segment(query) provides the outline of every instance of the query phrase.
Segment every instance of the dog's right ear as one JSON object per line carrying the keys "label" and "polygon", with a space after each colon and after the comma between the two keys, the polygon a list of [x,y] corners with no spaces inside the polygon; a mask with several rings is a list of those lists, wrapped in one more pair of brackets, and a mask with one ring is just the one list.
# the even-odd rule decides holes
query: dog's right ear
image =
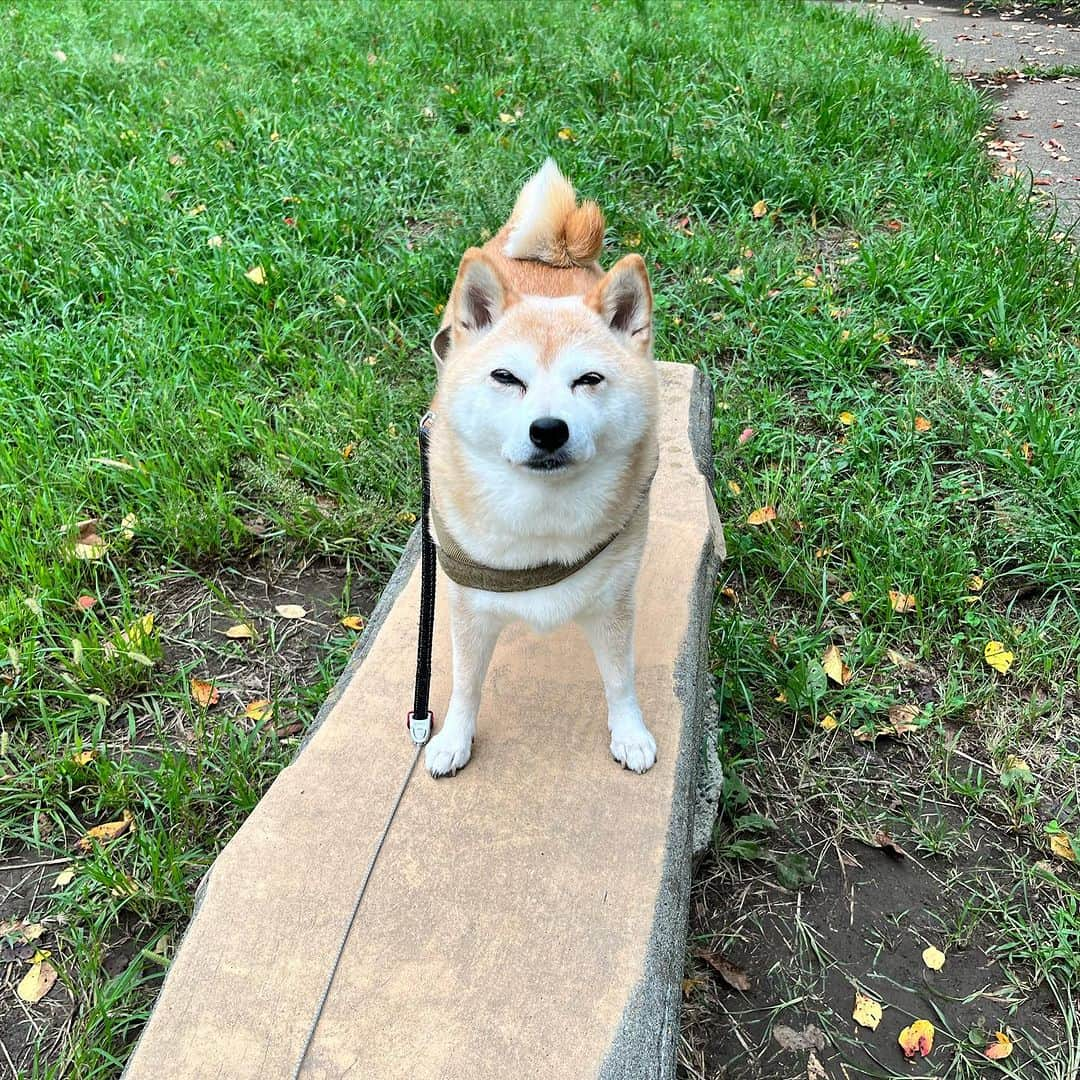
{"label": "dog's right ear", "polygon": [[[508,307],[517,302],[518,296],[505,280],[496,264],[479,248],[470,248],[464,253],[452,294],[453,315],[450,327],[451,332],[449,344],[458,345],[474,340],[487,331],[498,319]],[[437,351],[438,335],[432,345]]]}

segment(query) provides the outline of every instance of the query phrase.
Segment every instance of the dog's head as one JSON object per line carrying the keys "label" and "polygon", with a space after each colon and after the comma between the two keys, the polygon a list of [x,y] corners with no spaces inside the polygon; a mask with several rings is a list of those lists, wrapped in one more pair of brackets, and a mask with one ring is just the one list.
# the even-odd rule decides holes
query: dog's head
{"label": "dog's head", "polygon": [[627,458],[651,430],[655,415],[656,378],[652,356],[652,294],[644,262],[638,254],[624,257],[585,294],[554,298],[518,295],[493,259],[477,248],[464,255],[452,295],[452,320],[432,344],[440,361],[439,405],[466,451],[488,465],[504,464],[537,476],[555,477],[579,472],[600,455]]}

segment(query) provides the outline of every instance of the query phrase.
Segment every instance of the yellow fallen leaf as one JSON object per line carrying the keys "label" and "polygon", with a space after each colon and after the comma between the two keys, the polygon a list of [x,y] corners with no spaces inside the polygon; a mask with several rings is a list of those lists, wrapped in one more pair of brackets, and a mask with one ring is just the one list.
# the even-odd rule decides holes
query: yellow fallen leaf
{"label": "yellow fallen leaf", "polygon": [[830,713],[823,717],[820,722],[819,726],[826,731],[834,731],[838,726],[838,722],[834,716]]}
{"label": "yellow fallen leaf", "polygon": [[33,943],[43,935],[45,929],[43,923],[28,923],[21,921],[6,921],[0,923],[0,937],[12,937],[16,943],[23,944]]}
{"label": "yellow fallen leaf", "polygon": [[250,625],[243,623],[239,623],[231,626],[224,631],[225,635],[232,639],[250,639],[254,637],[254,631]]}
{"label": "yellow fallen leaf", "polygon": [[921,415],[917,415],[914,420],[914,428],[917,432],[924,433],[931,430],[932,425],[930,421]]}
{"label": "yellow fallen leaf", "polygon": [[774,700],[780,703],[787,703],[788,698],[785,691],[781,691],[775,696]]}
{"label": "yellow fallen leaf", "polygon": [[74,764],[81,767],[87,765],[97,758],[98,755],[96,750],[90,749],[78,752],[73,755],[71,759]]}
{"label": "yellow fallen leaf", "polygon": [[257,722],[269,720],[273,718],[274,710],[272,703],[265,699],[258,699],[250,703],[246,708],[244,714],[245,718],[253,720]]}
{"label": "yellow fallen leaf", "polygon": [[840,651],[836,645],[830,645],[825,651],[821,659],[822,666],[828,678],[838,685],[844,686],[851,680],[852,674],[850,669],[844,662]]}
{"label": "yellow fallen leaf", "polygon": [[854,598],[854,594],[852,591],[848,590],[838,596],[838,602],[844,604],[850,603]]}
{"label": "yellow fallen leaf", "polygon": [[848,411],[843,411],[838,415],[838,419],[841,424],[845,426],[849,426],[853,425],[856,419],[855,415]]}
{"label": "yellow fallen leaf", "polygon": [[751,210],[752,216],[755,220],[761,219],[767,214],[768,210],[767,202],[763,199],[761,199],[754,204]]}
{"label": "yellow fallen leaf", "polygon": [[852,1018],[862,1026],[872,1030],[876,1030],[882,1018],[882,1006],[876,1001],[857,991],[856,990]]}
{"label": "yellow fallen leaf", "polygon": [[35,1004],[47,995],[57,979],[56,969],[48,962],[49,952],[38,951],[35,956],[30,968],[17,986],[17,994],[24,1001],[31,1004]]}
{"label": "yellow fallen leaf", "polygon": [[917,607],[917,600],[914,594],[907,594],[894,590],[889,590],[888,594],[891,606],[893,611],[899,613],[910,613],[915,611]]}
{"label": "yellow fallen leaf", "polygon": [[740,485],[735,480],[729,480],[727,483],[728,488],[731,493],[736,496],[740,494],[742,490]]}
{"label": "yellow fallen leaf", "polygon": [[351,630],[358,631],[362,631],[365,624],[364,618],[359,615],[350,615],[345,617],[341,621],[341,625]]}
{"label": "yellow fallen leaf", "polygon": [[1054,854],[1067,861],[1076,862],[1076,855],[1073,849],[1069,834],[1063,831],[1053,834],[1050,838],[1050,847]]}
{"label": "yellow fallen leaf", "polygon": [[275,611],[283,618],[293,620],[303,619],[308,615],[307,611],[301,605],[286,604],[275,606]]}
{"label": "yellow fallen leaf", "polygon": [[571,129],[567,127],[564,127],[557,132],[557,137],[562,141],[575,141],[575,136]]}
{"label": "yellow fallen leaf", "polygon": [[811,289],[816,288],[818,284],[817,280],[814,276],[810,275],[805,277],[801,281],[801,285],[805,288]]}
{"label": "yellow fallen leaf", "polygon": [[747,524],[753,526],[759,526],[776,519],[777,515],[774,507],[770,506],[766,506],[753,511],[749,514],[746,520]]}
{"label": "yellow fallen leaf", "polygon": [[53,887],[55,889],[63,888],[67,885],[74,879],[76,872],[74,867],[69,866],[60,872],[54,880]]}
{"label": "yellow fallen leaf", "polygon": [[999,641],[988,641],[984,649],[984,659],[987,664],[1000,673],[1004,674],[1008,672],[1015,659],[1015,655],[1010,651]]}
{"label": "yellow fallen leaf", "polygon": [[743,268],[739,266],[735,266],[728,271],[726,275],[727,279],[733,283],[740,283],[744,278],[744,272]]}
{"label": "yellow fallen leaf", "polygon": [[248,280],[257,285],[264,285],[266,281],[265,271],[261,265],[256,265],[245,272],[245,276]]}
{"label": "yellow fallen leaf", "polygon": [[943,968],[946,958],[945,954],[933,946],[929,946],[923,951],[922,956],[923,961],[927,968],[932,970],[939,971]]}
{"label": "yellow fallen leaf", "polygon": [[92,828],[81,838],[76,842],[75,849],[85,852],[90,851],[95,843],[103,843],[116,839],[126,833],[132,826],[134,819],[132,814],[129,810],[125,810],[121,819],[103,824]]}
{"label": "yellow fallen leaf", "polygon": [[128,513],[122,519],[120,523],[120,529],[123,539],[129,541],[133,540],[135,535],[134,529],[138,522],[137,516],[133,513]]}
{"label": "yellow fallen leaf", "polygon": [[906,1057],[911,1059],[917,1055],[927,1057],[932,1051],[935,1031],[933,1024],[927,1020],[920,1019],[903,1029],[898,1037],[898,1041]]}
{"label": "yellow fallen leaf", "polygon": [[207,205],[204,203],[200,203],[185,211],[186,215],[190,217],[196,217],[207,211]]}
{"label": "yellow fallen leaf", "polygon": [[1002,1060],[1009,1057],[1013,1050],[1013,1043],[1007,1034],[1001,1031],[997,1031],[992,1035],[992,1040],[983,1051],[986,1058],[993,1060]]}
{"label": "yellow fallen leaf", "polygon": [[734,605],[738,605],[738,596],[735,590],[731,586],[721,588],[720,595]]}
{"label": "yellow fallen leaf", "polygon": [[190,690],[192,699],[202,708],[207,708],[217,703],[220,698],[220,693],[213,683],[192,677],[190,681]]}
{"label": "yellow fallen leaf", "polygon": [[350,442],[346,446],[342,448],[341,453],[343,460],[349,460],[355,451],[356,447],[355,443]]}
{"label": "yellow fallen leaf", "polygon": [[985,580],[979,575],[975,574],[970,577],[967,584],[969,591],[974,592],[979,592],[985,587]]}
{"label": "yellow fallen leaf", "polygon": [[108,548],[107,542],[91,528],[87,530],[81,530],[78,538],[72,546],[72,554],[76,559],[84,561],[96,561],[103,558]]}
{"label": "yellow fallen leaf", "polygon": [[512,125],[517,123],[517,120],[515,116],[509,113],[501,112],[499,115],[499,120],[504,124]]}

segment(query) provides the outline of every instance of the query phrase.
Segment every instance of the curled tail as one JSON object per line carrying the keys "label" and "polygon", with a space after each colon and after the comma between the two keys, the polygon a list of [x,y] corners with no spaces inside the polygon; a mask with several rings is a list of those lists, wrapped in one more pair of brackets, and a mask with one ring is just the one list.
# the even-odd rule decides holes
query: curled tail
{"label": "curled tail", "polygon": [[585,201],[578,205],[574,189],[561,172],[553,159],[548,158],[540,169],[523,187],[508,223],[509,233],[502,253],[511,258],[532,260],[563,268],[587,265],[595,261],[602,248],[604,229],[603,213],[594,201]]}

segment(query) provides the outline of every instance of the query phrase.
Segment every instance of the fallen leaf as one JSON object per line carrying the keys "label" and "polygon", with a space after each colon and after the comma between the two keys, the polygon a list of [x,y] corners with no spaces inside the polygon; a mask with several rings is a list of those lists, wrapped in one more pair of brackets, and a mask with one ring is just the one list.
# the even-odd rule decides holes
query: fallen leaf
{"label": "fallen leaf", "polygon": [[1069,834],[1063,831],[1059,831],[1050,837],[1050,845],[1052,852],[1060,858],[1073,862],[1077,861],[1075,852],[1074,852]]}
{"label": "fallen leaf", "polygon": [[96,750],[90,749],[78,752],[72,755],[71,761],[77,766],[82,767],[87,765],[97,758],[98,754]]}
{"label": "fallen leaf", "polygon": [[815,1052],[811,1051],[808,1057],[807,1064],[807,1080],[828,1080],[824,1067]]}
{"label": "fallen leaf", "polygon": [[204,681],[193,677],[190,681],[190,690],[192,699],[202,708],[207,708],[219,702],[220,693],[213,683]]}
{"label": "fallen leaf", "polygon": [[1031,771],[1029,764],[1023,759],[1014,754],[1010,754],[1004,759],[1002,773],[1013,772],[1023,772],[1030,775]]}
{"label": "fallen leaf", "polygon": [[914,430],[921,433],[924,433],[931,430],[932,425],[930,421],[921,415],[917,415],[914,420]]}
{"label": "fallen leaf", "polygon": [[69,866],[60,872],[54,880],[53,887],[55,889],[63,888],[67,885],[74,879],[76,872],[74,867]]}
{"label": "fallen leaf", "polygon": [[974,592],[979,592],[985,587],[985,580],[979,575],[975,574],[970,577],[967,584],[969,591]]}
{"label": "fallen leaf", "polygon": [[889,660],[896,666],[906,670],[914,670],[917,666],[915,661],[907,657],[892,648],[886,650],[886,654]]}
{"label": "fallen leaf", "polygon": [[272,703],[265,699],[259,699],[249,703],[245,710],[244,714],[245,718],[258,722],[264,721],[268,721],[273,718],[274,709]]}
{"label": "fallen leaf", "polygon": [[822,666],[828,678],[838,685],[843,686],[850,682],[852,675],[850,668],[845,664],[839,649],[836,645],[830,645],[825,651],[821,659]]}
{"label": "fallen leaf", "polygon": [[738,605],[738,596],[736,592],[731,586],[721,588],[720,593],[723,598],[727,600],[733,605]]}
{"label": "fallen leaf", "polygon": [[819,723],[819,726],[826,731],[834,731],[838,726],[838,720],[830,713],[823,717]]}
{"label": "fallen leaf", "polygon": [[916,611],[917,605],[916,595],[903,593],[896,590],[889,590],[888,594],[891,606],[893,611],[899,613],[910,613]]}
{"label": "fallen leaf", "polygon": [[855,415],[848,411],[844,411],[838,414],[838,420],[842,425],[847,426],[853,425],[856,419]]}
{"label": "fallen leaf", "polygon": [[97,603],[97,599],[93,596],[86,594],[79,596],[74,603],[77,610],[85,611],[89,610]]}
{"label": "fallen leaf", "polygon": [[567,127],[563,127],[557,133],[557,137],[562,141],[575,141],[575,136],[571,129]]}
{"label": "fallen leaf", "polygon": [[207,246],[216,249],[223,247],[223,236],[216,234],[207,238]]}
{"label": "fallen leaf", "polygon": [[294,736],[300,734],[304,729],[303,723],[299,721],[295,721],[275,730],[275,735],[279,738],[285,738]]}
{"label": "fallen leaf", "polygon": [[257,285],[264,285],[266,281],[265,271],[261,265],[256,265],[245,272],[245,276],[248,280]]}
{"label": "fallen leaf", "polygon": [[874,834],[873,839],[873,845],[883,851],[892,858],[898,860],[908,857],[906,850],[895,841],[887,831],[878,829]]}
{"label": "fallen leaf", "polygon": [[940,971],[944,966],[946,959],[945,954],[933,946],[928,946],[922,953],[922,958],[926,967],[935,971]]}
{"label": "fallen leaf", "polygon": [[756,221],[762,218],[768,213],[768,206],[765,200],[761,199],[755,203],[751,209],[752,216]]}
{"label": "fallen leaf", "polygon": [[837,598],[838,602],[844,604],[850,603],[854,598],[854,593],[849,590],[841,594]]}
{"label": "fallen leaf", "polygon": [[39,952],[35,956],[30,968],[19,983],[17,987],[17,994],[24,1001],[31,1004],[35,1004],[45,997],[57,980],[57,973],[55,968],[48,962],[49,952]]}
{"label": "fallen leaf", "polygon": [[342,448],[341,453],[343,460],[349,460],[355,451],[356,447],[355,443],[350,442]]}
{"label": "fallen leaf", "polygon": [[341,621],[341,625],[351,630],[358,632],[364,630],[365,621],[362,615],[350,615],[345,617]]}
{"label": "fallen leaf", "polygon": [[993,1060],[1002,1060],[1008,1058],[1013,1052],[1013,1043],[1007,1034],[1001,1031],[993,1033],[992,1040],[983,1051],[986,1058]]}
{"label": "fallen leaf", "polygon": [[743,445],[749,441],[754,435],[754,429],[751,427],[745,427],[737,439],[739,445]]}
{"label": "fallen leaf", "polygon": [[207,205],[204,203],[200,203],[185,211],[186,216],[193,217],[198,216],[207,211]]}
{"label": "fallen leaf", "polygon": [[895,232],[899,232],[903,227],[903,223],[896,219],[890,219],[885,222],[884,226],[888,231]]}
{"label": "fallen leaf", "polygon": [[250,625],[243,623],[239,623],[231,626],[224,631],[225,635],[232,639],[250,639],[254,637],[254,631]]}
{"label": "fallen leaf", "polygon": [[729,480],[727,483],[728,488],[731,493],[736,496],[740,494],[742,490],[740,485],[735,480]]}
{"label": "fallen leaf", "polygon": [[734,989],[747,992],[751,987],[751,982],[745,971],[722,955],[714,951],[702,948],[695,951],[697,956],[706,961],[714,970],[718,972],[725,982]]}
{"label": "fallen leaf", "polygon": [[291,620],[296,620],[305,618],[308,613],[302,606],[290,604],[275,605],[275,611],[283,618]]}
{"label": "fallen leaf", "polygon": [[726,275],[727,279],[733,283],[740,283],[744,278],[744,271],[742,267],[736,266],[729,270]]}
{"label": "fallen leaf", "polygon": [[138,519],[134,513],[128,513],[121,519],[120,526],[121,535],[125,540],[129,541],[133,540],[135,535],[134,528],[138,523]]}
{"label": "fallen leaf", "polygon": [[876,1030],[882,1018],[882,1006],[876,1001],[856,991],[852,1017],[858,1024],[871,1030]]}
{"label": "fallen leaf", "polygon": [[747,516],[746,523],[752,526],[759,526],[776,519],[777,515],[774,507],[770,506],[766,506],[753,511]]}
{"label": "fallen leaf", "polygon": [[502,111],[499,115],[499,119],[503,124],[512,125],[517,123],[517,118],[513,115]]}
{"label": "fallen leaf", "polygon": [[1007,673],[1015,660],[1015,655],[1005,647],[1003,643],[991,640],[984,646],[984,659],[986,663],[1001,674]]}
{"label": "fallen leaf", "polygon": [[85,561],[96,561],[102,559],[108,548],[108,544],[97,532],[98,519],[90,519],[79,523],[76,527],[76,533],[72,542],[71,553],[74,558]]}
{"label": "fallen leaf", "polygon": [[823,1050],[826,1043],[825,1033],[820,1028],[812,1024],[806,1024],[801,1032],[786,1025],[778,1024],[773,1027],[773,1038],[781,1048],[789,1052],[800,1052],[808,1050]]}
{"label": "fallen leaf", "polygon": [[918,729],[918,725],[914,722],[921,716],[921,708],[914,704],[899,704],[891,706],[888,710],[888,719],[893,730],[898,736]]}
{"label": "fallen leaf", "polygon": [[132,814],[129,810],[125,810],[121,819],[93,827],[81,838],[76,842],[75,849],[88,853],[93,847],[95,843],[104,843],[118,838],[127,832],[132,826],[134,819]]}
{"label": "fallen leaf", "polygon": [[186,160],[182,155],[175,153],[168,157],[168,163],[175,167],[181,167],[185,165]]}
{"label": "fallen leaf", "polygon": [[920,1019],[915,1021],[910,1025],[902,1030],[898,1038],[899,1044],[903,1050],[905,1057],[912,1058],[918,1055],[925,1058],[932,1052],[935,1030],[933,1024],[927,1020]]}
{"label": "fallen leaf", "polygon": [[28,923],[21,921],[7,921],[0,924],[0,937],[9,937],[19,944],[30,944],[39,939],[43,934],[45,929],[43,923]]}

